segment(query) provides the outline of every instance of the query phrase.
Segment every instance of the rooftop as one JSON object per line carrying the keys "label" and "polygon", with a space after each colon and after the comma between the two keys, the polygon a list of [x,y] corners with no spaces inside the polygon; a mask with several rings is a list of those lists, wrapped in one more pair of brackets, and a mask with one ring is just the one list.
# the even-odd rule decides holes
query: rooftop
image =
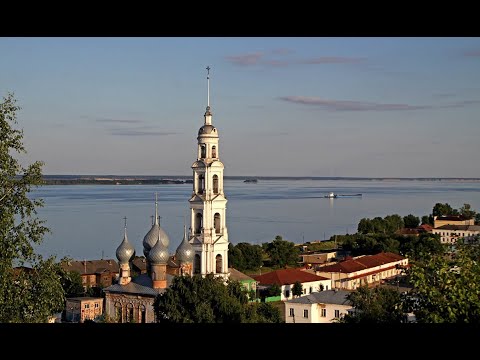
{"label": "rooftop", "polygon": [[480,225],[454,225],[450,224],[448,225],[444,225],[434,229],[435,230],[440,230],[438,229],[445,230],[453,230],[472,231],[480,231]]}
{"label": "rooftop", "polygon": [[388,252],[384,252],[374,255],[369,255],[363,256],[348,260],[343,261],[332,265],[329,265],[319,268],[318,271],[323,272],[337,272],[350,273],[363,270],[390,263],[406,259],[404,257],[397,254],[392,253]]}
{"label": "rooftop", "polygon": [[62,268],[66,271],[74,271],[79,273],[83,275],[88,274],[93,274],[106,272],[119,273],[119,268],[118,263],[112,259],[102,259],[100,260],[90,260],[76,261],[62,262],[61,264]]}
{"label": "rooftop", "polygon": [[314,304],[318,303],[325,304],[334,304],[352,306],[351,302],[347,299],[348,295],[353,291],[339,290],[325,290],[327,291],[316,292],[312,292],[311,294],[303,296],[291,300],[285,301],[288,303]]}
{"label": "rooftop", "polygon": [[238,281],[254,281],[256,280],[234,268],[228,268],[230,275],[230,279]]}
{"label": "rooftop", "polygon": [[276,270],[265,274],[259,275],[251,275],[256,280],[262,285],[269,285],[276,284],[280,286],[284,285],[293,284],[298,281],[301,283],[308,282],[326,280],[330,280],[330,279],[320,276],[312,274],[296,268],[291,268],[287,269]]}
{"label": "rooftop", "polygon": [[[132,279],[132,281],[126,285],[115,284],[110,286],[103,289],[104,292],[121,293],[135,294],[142,295],[148,295],[155,296],[165,291],[165,289],[154,289],[152,279],[146,274],[142,274]],[[167,273],[167,286],[170,286],[173,276]]]}

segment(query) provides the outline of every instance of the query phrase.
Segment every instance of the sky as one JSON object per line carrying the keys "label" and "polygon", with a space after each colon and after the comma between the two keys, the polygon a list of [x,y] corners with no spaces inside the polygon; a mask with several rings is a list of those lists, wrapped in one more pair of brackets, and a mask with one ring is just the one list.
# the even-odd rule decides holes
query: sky
{"label": "sky", "polygon": [[2,37],[0,41],[0,97],[12,91],[20,107],[17,128],[23,129],[27,155],[20,157],[25,164],[38,160],[44,161],[43,174],[192,175],[191,165],[196,159],[198,129],[203,125],[207,96],[206,66],[210,66],[210,104],[220,139],[219,156],[225,166],[225,176],[390,177],[480,177],[479,154],[480,142],[480,38],[435,38],[257,37],[110,37],[50,37]]}

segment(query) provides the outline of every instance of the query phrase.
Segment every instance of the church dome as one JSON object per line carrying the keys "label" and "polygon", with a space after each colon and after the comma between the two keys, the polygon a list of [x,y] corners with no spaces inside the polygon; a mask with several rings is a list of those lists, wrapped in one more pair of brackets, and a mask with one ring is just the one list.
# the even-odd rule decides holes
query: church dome
{"label": "church dome", "polygon": [[165,247],[168,247],[169,243],[169,238],[166,232],[161,228],[159,224],[156,223],[152,225],[152,226],[148,233],[145,236],[143,240],[144,251],[144,255],[147,257],[150,250],[154,247],[158,240],[159,238]]}
{"label": "church dome", "polygon": [[195,252],[193,247],[188,240],[185,233],[183,240],[178,247],[176,251],[176,259],[184,263],[191,262],[193,262],[194,254]]}
{"label": "church dome", "polygon": [[206,124],[208,125],[204,125],[199,129],[198,134],[199,136],[204,135],[209,135],[211,134],[215,136],[218,136],[218,133],[216,128],[212,125]]}
{"label": "church dome", "polygon": [[161,241],[157,241],[157,242],[149,252],[148,256],[148,260],[153,264],[166,264],[168,260],[169,256],[167,247],[165,247]]}
{"label": "church dome", "polygon": [[125,232],[123,240],[119,247],[117,248],[116,252],[116,256],[120,263],[128,263],[135,255],[135,250],[128,240],[127,235],[125,229]]}

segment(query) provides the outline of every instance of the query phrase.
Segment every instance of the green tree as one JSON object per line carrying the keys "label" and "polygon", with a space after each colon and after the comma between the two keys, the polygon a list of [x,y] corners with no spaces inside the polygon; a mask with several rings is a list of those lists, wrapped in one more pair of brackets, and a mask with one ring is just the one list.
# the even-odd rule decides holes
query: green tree
{"label": "green tree", "polygon": [[460,216],[461,215],[463,215],[465,218],[470,219],[475,218],[475,217],[477,213],[472,209],[470,204],[466,203],[459,209]]}
{"label": "green tree", "polygon": [[405,228],[415,228],[419,226],[420,224],[420,219],[412,214],[410,214],[408,215],[403,217],[403,221]]}
{"label": "green tree", "polygon": [[409,277],[413,288],[408,304],[410,309],[414,312],[417,322],[424,323],[473,323],[478,324],[480,320],[480,250],[478,246],[464,244],[460,238],[457,242],[455,252],[451,259],[442,255],[433,256],[420,264],[413,263],[409,273]]}
{"label": "green tree", "polygon": [[400,255],[408,256],[411,260],[418,261],[423,261],[427,259],[433,255],[443,255],[445,251],[445,246],[441,242],[440,237],[441,236],[437,234],[425,233],[418,236],[414,236],[402,237],[400,245]]}
{"label": "green tree", "polygon": [[402,304],[402,299],[399,293],[395,289],[382,287],[369,288],[365,285],[348,295],[348,299],[351,303],[355,310],[352,314],[347,314],[339,322],[352,323],[399,323],[404,321],[404,314]]}
{"label": "green tree", "polygon": [[255,322],[273,322],[277,319],[266,316],[269,312],[274,314],[275,310],[267,310],[268,306],[259,307],[257,303],[249,303],[247,293],[243,286],[237,281],[229,281],[225,286],[223,279],[208,275],[204,277],[196,275],[192,276],[175,277],[170,287],[156,297],[154,304],[154,310],[158,322],[171,323],[232,323]]}
{"label": "green tree", "polygon": [[[42,161],[37,161],[24,168],[14,156],[27,153],[23,144],[23,131],[13,128],[17,123],[17,112],[21,109],[17,105],[13,94],[8,94],[0,105],[0,255],[0,322],[46,322],[49,316],[62,309],[65,300],[64,291],[62,287],[59,265],[53,257],[44,260],[41,256],[35,254],[34,247],[42,242],[44,236],[49,230],[37,216],[37,208],[43,206],[43,200],[36,198],[32,199],[28,196],[32,189],[42,184]],[[23,268],[19,271],[13,270],[14,266],[26,266],[32,269]]]}
{"label": "green tree", "polygon": [[[261,246],[243,242],[233,246],[232,247],[231,251],[234,257],[232,264],[236,262],[239,267],[232,266],[241,271],[248,270],[257,271],[263,264],[263,251]],[[229,250],[229,257],[230,255],[230,248]]]}
{"label": "green tree", "polygon": [[276,284],[272,284],[271,286],[266,289],[265,293],[265,297],[273,297],[280,296],[281,294],[281,288],[280,286]]}
{"label": "green tree", "polygon": [[433,208],[432,213],[433,216],[439,216],[454,215],[458,215],[458,211],[454,209],[447,203],[443,204],[444,203],[436,203]]}
{"label": "green tree", "polygon": [[294,243],[289,241],[283,240],[281,236],[277,236],[275,240],[270,243],[263,244],[265,251],[269,257],[272,266],[279,268],[284,267],[288,265],[293,266],[297,266],[299,261],[299,256],[300,250],[296,247]]}
{"label": "green tree", "polygon": [[240,249],[231,243],[229,245],[228,255],[228,259],[229,267],[232,267],[240,271],[244,271],[245,269],[245,259],[243,254]]}
{"label": "green tree", "polygon": [[61,277],[62,286],[65,292],[66,297],[74,297],[82,295],[85,293],[85,290],[82,283],[82,279],[80,273],[73,271],[67,271],[64,276]]}
{"label": "green tree", "polygon": [[396,214],[392,214],[394,215],[388,215],[384,218],[385,228],[385,232],[389,234],[395,233],[398,230],[404,227],[404,223],[403,219],[400,215]]}
{"label": "green tree", "polygon": [[421,220],[421,224],[426,224],[434,226],[433,225],[433,217],[430,215],[425,215],[423,216],[422,216]]}
{"label": "green tree", "polygon": [[357,227],[357,232],[360,233],[364,234],[373,233],[374,231],[373,225],[370,219],[366,218],[362,218],[359,223]]}
{"label": "green tree", "polygon": [[299,296],[303,295],[303,288],[302,284],[298,281],[296,281],[293,286],[292,289],[292,295],[294,296],[301,297]]}

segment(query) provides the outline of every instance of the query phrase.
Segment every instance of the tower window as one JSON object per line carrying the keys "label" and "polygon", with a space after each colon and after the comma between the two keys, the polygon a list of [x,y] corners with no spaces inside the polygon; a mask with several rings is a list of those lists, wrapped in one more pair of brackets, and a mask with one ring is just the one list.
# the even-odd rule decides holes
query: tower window
{"label": "tower window", "polygon": [[144,305],[141,305],[139,308],[141,316],[141,320],[140,318],[141,323],[146,323],[146,309]]}
{"label": "tower window", "polygon": [[219,253],[216,257],[216,273],[222,273],[222,257]]}
{"label": "tower window", "polygon": [[212,146],[212,158],[216,158],[217,157],[216,150],[216,146]]}
{"label": "tower window", "polygon": [[214,218],[214,223],[215,231],[216,233],[220,233],[221,232],[220,225],[220,215],[219,213],[215,213]]}
{"label": "tower window", "polygon": [[199,194],[203,194],[205,186],[205,178],[203,174],[200,174],[198,178],[198,192]]}
{"label": "tower window", "polygon": [[199,254],[195,254],[194,261],[194,273],[196,274],[200,274],[201,270],[201,259]]}
{"label": "tower window", "polygon": [[197,213],[196,216],[196,223],[195,230],[196,234],[200,234],[203,226],[203,217],[201,213]]}
{"label": "tower window", "polygon": [[205,144],[202,144],[201,147],[201,158],[206,158],[206,148]]}
{"label": "tower window", "polygon": [[214,194],[218,194],[219,190],[218,181],[218,175],[213,175],[213,192]]}

